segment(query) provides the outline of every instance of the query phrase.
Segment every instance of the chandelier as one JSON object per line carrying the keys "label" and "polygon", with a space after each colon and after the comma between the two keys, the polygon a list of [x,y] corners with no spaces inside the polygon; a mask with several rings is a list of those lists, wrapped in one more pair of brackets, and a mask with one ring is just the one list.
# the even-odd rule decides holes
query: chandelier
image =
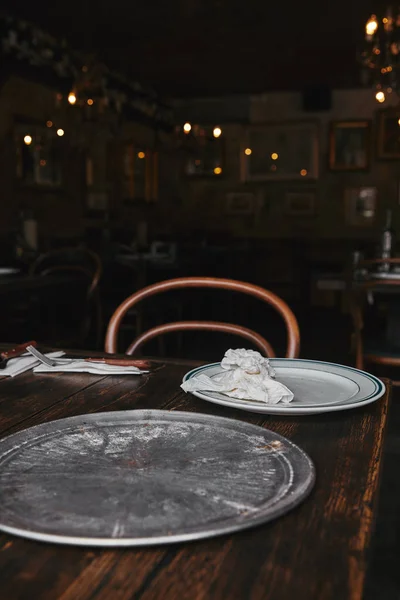
{"label": "chandelier", "polygon": [[394,92],[400,95],[400,7],[394,8],[389,6],[383,15],[379,16],[375,14],[371,15],[365,26],[365,47],[361,56],[362,64],[370,70],[375,88],[375,96],[377,101],[381,103],[385,102],[387,96]]}

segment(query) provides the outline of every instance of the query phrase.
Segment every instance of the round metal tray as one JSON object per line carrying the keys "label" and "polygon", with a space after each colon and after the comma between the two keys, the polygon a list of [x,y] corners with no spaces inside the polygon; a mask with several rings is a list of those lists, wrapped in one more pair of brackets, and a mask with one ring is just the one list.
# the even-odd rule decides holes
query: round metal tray
{"label": "round metal tray", "polygon": [[229,533],[267,522],[287,512],[303,500],[311,490],[315,476],[313,464],[307,455],[292,442],[268,430],[241,421],[201,414],[147,410],[99,413],[57,420],[27,429],[0,441],[0,530],[32,539],[58,543],[97,546],[139,546],[193,540]]}

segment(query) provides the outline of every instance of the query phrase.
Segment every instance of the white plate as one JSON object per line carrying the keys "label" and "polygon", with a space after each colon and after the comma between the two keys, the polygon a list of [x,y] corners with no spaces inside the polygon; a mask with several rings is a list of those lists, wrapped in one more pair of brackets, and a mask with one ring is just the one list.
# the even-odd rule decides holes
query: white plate
{"label": "white plate", "polygon": [[6,267],[0,267],[0,276],[5,275],[15,274],[21,271],[17,268]]}
{"label": "white plate", "polygon": [[[294,400],[289,404],[282,404],[268,405],[256,401],[235,399],[224,394],[212,391],[197,391],[191,393],[200,398],[218,404],[230,407],[258,413],[286,415],[304,415],[351,409],[365,405],[375,401],[385,393],[385,386],[382,381],[370,374],[348,366],[312,360],[292,359],[269,359],[276,373],[276,379],[287,386],[294,394]],[[222,371],[220,363],[214,363],[191,370],[184,376],[183,382],[201,373],[210,377],[214,376]]]}

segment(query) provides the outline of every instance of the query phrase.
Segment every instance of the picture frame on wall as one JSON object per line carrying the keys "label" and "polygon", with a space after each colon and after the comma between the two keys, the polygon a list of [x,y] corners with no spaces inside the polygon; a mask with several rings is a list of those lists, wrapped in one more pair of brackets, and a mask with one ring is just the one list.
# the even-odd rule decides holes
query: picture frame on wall
{"label": "picture frame on wall", "polygon": [[32,186],[42,190],[51,189],[61,189],[63,181],[63,175],[65,156],[65,141],[62,136],[58,136],[48,128],[36,121],[27,123],[20,121],[15,124],[15,129],[14,133],[15,139],[16,161],[16,174],[18,182],[24,186]]}
{"label": "picture frame on wall", "polygon": [[92,212],[105,213],[108,208],[108,192],[104,190],[89,190],[87,194],[86,203],[87,211]]}
{"label": "picture frame on wall", "polygon": [[400,110],[392,109],[388,109],[386,110],[378,111],[377,116],[377,155],[379,159],[390,160],[396,160],[400,159],[400,127],[399,123],[400,117]]}
{"label": "picture frame on wall", "polygon": [[214,128],[209,126],[193,125],[190,133],[185,135],[183,139],[183,147],[187,153],[184,162],[184,174],[189,178],[220,178],[224,176],[224,141],[222,133],[217,138],[213,134]]}
{"label": "picture frame on wall", "polygon": [[254,192],[236,192],[232,193],[227,193],[226,198],[225,212],[229,215],[249,215],[255,213],[255,206],[256,198]]}
{"label": "picture frame on wall", "polygon": [[305,190],[303,191],[295,191],[287,193],[285,199],[285,211],[286,215],[296,217],[313,217],[316,213],[316,193],[312,190]]}
{"label": "picture frame on wall", "polygon": [[373,224],[376,218],[377,206],[377,200],[378,192],[376,187],[369,186],[371,187],[356,187],[346,188],[345,193],[345,220],[347,225],[359,227],[367,227]]}
{"label": "picture frame on wall", "polygon": [[331,124],[329,138],[329,167],[331,171],[363,171],[368,170],[370,166],[371,128],[371,122],[367,120],[349,120],[345,121],[333,121]]}
{"label": "picture frame on wall", "polygon": [[273,123],[249,127],[245,133],[242,144],[241,153],[241,181],[263,181],[314,180],[318,179],[319,161],[319,127],[317,122],[311,121],[295,121],[293,122]]}
{"label": "picture frame on wall", "polygon": [[122,192],[124,204],[128,205],[140,202],[155,202],[158,198],[158,153],[150,149],[141,146],[137,146],[132,143],[128,143],[123,146],[122,169]]}

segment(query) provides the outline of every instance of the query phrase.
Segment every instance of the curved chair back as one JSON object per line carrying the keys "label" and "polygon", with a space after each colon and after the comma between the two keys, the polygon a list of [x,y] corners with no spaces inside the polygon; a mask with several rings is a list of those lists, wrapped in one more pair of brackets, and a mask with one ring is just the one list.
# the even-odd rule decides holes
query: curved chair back
{"label": "curved chair back", "polygon": [[[117,353],[117,342],[119,329],[122,321],[128,310],[143,300],[157,294],[173,290],[188,288],[212,288],[244,293],[257,298],[272,306],[284,320],[287,332],[287,342],[286,357],[297,357],[299,353],[300,339],[299,329],[296,317],[287,304],[275,294],[259,286],[244,282],[227,279],[204,277],[184,277],[155,283],[136,292],[123,301],[111,317],[107,330],[105,342],[105,351],[109,353]],[[194,330],[205,330],[216,331],[234,334],[253,342],[256,346],[265,356],[274,357],[275,353],[269,342],[264,337],[252,330],[235,324],[210,321],[179,321],[157,326],[138,336],[130,345],[125,353],[130,355],[137,351],[142,344],[160,335],[171,332]]]}
{"label": "curved chair back", "polygon": [[[350,297],[350,310],[353,323],[352,343],[355,354],[355,367],[359,369],[364,370],[368,364],[374,364],[392,367],[400,367],[400,351],[393,347],[389,340],[385,339],[386,338],[369,340],[364,331],[366,320],[364,314],[368,301],[372,294],[376,293],[378,295],[388,293],[392,296],[398,292],[394,292],[394,286],[400,286],[400,279],[385,279],[383,280],[373,280],[361,283],[352,290]],[[393,385],[400,385],[400,380],[396,380],[392,378]],[[398,264],[400,263],[400,259],[389,259]],[[376,264],[381,264],[382,260],[378,259]],[[373,347],[369,347],[371,342]]]}
{"label": "curved chair back", "polygon": [[92,251],[85,248],[75,247],[70,248],[61,248],[39,255],[30,268],[30,274],[44,275],[43,276],[60,273],[68,274],[74,274],[85,277],[86,293],[86,304],[83,308],[82,315],[82,324],[81,331],[79,335],[79,343],[84,343],[93,324],[95,330],[96,340],[96,347],[100,346],[103,326],[102,321],[102,310],[99,289],[99,284],[102,273],[102,264],[98,255]]}
{"label": "curved chair back", "polygon": [[98,255],[92,251],[85,248],[63,248],[55,250],[39,255],[30,268],[30,274],[45,274],[59,270],[73,270],[74,266],[90,275],[90,281],[88,291],[88,297],[90,298],[98,287],[102,272],[102,266],[101,261]]}

